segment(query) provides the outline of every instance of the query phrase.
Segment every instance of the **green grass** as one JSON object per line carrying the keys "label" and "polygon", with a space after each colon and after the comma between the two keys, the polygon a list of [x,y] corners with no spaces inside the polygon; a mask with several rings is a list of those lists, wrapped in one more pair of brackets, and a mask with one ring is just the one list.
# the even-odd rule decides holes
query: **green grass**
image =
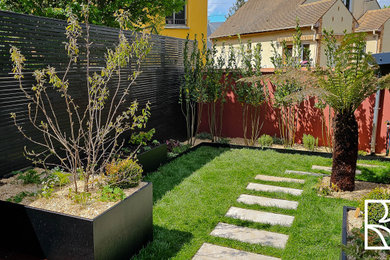
{"label": "green grass", "polygon": [[[330,199],[317,196],[313,188],[318,181],[317,177],[293,175],[285,175],[284,171],[288,169],[292,170],[311,171],[312,164],[321,165],[331,165],[331,160],[326,158],[310,156],[283,154],[272,151],[265,151],[244,149],[240,150],[232,150],[221,148],[202,147],[173,161],[146,177],[146,181],[152,182],[154,191],[154,206],[153,210],[154,220],[154,240],[140,252],[134,259],[191,259],[204,242],[287,259],[338,259],[340,252],[342,217],[342,209],[344,205],[357,206],[356,202],[338,199]],[[218,223],[222,222],[288,234],[289,240],[284,250],[243,243],[227,239],[213,237],[209,235]],[[259,224],[231,219],[224,216],[231,206],[262,210],[296,216],[291,228]],[[246,190],[248,182],[267,183],[253,179],[258,174],[303,178],[307,179],[305,184],[289,183],[282,186],[305,189],[301,197],[286,194],[257,192]],[[251,194],[299,201],[298,211],[245,205],[236,201],[240,194]],[[370,175],[375,175],[378,169],[372,169]]]}

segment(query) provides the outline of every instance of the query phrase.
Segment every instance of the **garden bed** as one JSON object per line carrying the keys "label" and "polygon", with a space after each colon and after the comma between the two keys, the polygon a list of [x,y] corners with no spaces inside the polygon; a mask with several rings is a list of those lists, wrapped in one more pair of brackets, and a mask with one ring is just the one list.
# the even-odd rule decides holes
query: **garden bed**
{"label": "garden bed", "polygon": [[[73,187],[70,183],[61,187],[55,187],[53,193],[47,198],[43,197],[42,188],[43,184],[24,184],[16,175],[7,179],[1,179],[0,193],[0,228],[3,234],[0,238],[0,258],[8,258],[16,253],[24,253],[29,257],[33,257],[53,259],[128,259],[153,238],[153,218],[152,214],[153,208],[153,191],[151,183],[142,182],[136,187],[124,189],[120,199],[103,198],[102,188],[95,185],[90,185],[89,196],[83,197],[86,193],[71,194],[69,190]],[[19,199],[19,204],[12,201]],[[83,186],[78,180],[79,187]]]}

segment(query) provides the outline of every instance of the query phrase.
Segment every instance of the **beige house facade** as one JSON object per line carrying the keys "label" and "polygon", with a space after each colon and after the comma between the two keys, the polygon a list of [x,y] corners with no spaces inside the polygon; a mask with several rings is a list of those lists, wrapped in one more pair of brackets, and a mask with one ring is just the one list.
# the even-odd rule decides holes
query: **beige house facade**
{"label": "beige house facade", "polygon": [[216,46],[218,51],[221,52],[223,43],[232,45],[237,48],[239,47],[239,35],[243,43],[250,41],[254,44],[262,43],[262,68],[274,68],[270,58],[275,54],[271,44],[278,46],[275,50],[282,54],[281,42],[285,41],[287,46],[292,45],[292,37],[295,32],[296,21],[298,17],[302,33],[302,43],[304,48],[310,49],[310,58],[312,65],[324,66],[326,62],[325,49],[323,43],[323,30],[333,30],[335,35],[342,35],[346,32],[363,32],[367,34],[367,42],[366,51],[371,53],[390,52],[390,8],[382,9],[376,0],[258,0],[248,0],[246,4],[242,7],[213,33],[210,38]]}

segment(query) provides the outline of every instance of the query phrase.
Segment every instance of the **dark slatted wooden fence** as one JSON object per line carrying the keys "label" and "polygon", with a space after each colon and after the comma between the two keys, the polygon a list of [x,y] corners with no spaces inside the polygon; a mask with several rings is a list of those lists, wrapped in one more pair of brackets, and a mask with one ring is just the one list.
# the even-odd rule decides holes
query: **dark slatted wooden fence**
{"label": "dark slatted wooden fence", "polygon": [[[49,65],[55,67],[59,74],[63,73],[68,63],[65,47],[66,38],[65,33],[66,21],[45,18],[0,11],[0,139],[0,177],[14,170],[29,166],[30,162],[26,160],[23,154],[25,145],[31,149],[37,149],[34,145],[26,140],[19,134],[10,117],[11,112],[16,113],[19,123],[33,136],[38,136],[36,132],[32,131],[27,116],[27,101],[10,72],[12,68],[9,51],[11,45],[18,47],[27,59],[23,85],[29,87],[35,83],[32,74],[34,70],[44,68]],[[150,40],[152,44],[152,50],[143,64],[142,73],[131,90],[131,100],[137,99],[142,107],[147,101],[151,102],[151,118],[147,127],[156,129],[156,138],[162,140],[170,138],[183,138],[185,133],[183,120],[178,103],[178,95],[181,77],[183,72],[183,56],[184,40],[173,38],[153,35]],[[107,48],[113,48],[118,41],[118,29],[92,25],[90,33],[93,44],[91,50],[91,62],[94,70],[99,70],[104,64],[104,54]],[[85,80],[85,53],[82,49],[78,65],[73,66],[69,75],[70,91],[77,104],[86,105]],[[61,97],[56,93],[52,93],[56,111],[62,124],[67,127],[66,112]],[[133,40],[132,32],[128,32],[126,36]],[[112,84],[118,81],[113,79]],[[121,84],[125,86],[126,82]]]}

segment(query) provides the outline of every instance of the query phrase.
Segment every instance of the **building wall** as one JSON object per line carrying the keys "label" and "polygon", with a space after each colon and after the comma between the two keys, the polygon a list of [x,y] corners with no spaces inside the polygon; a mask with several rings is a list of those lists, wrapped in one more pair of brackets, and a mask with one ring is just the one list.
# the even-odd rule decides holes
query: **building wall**
{"label": "building wall", "polygon": [[[352,15],[341,0],[339,0],[334,4],[322,18],[322,29],[327,31],[333,30],[336,35],[343,35],[345,30],[348,33],[352,32],[353,28],[354,19]],[[325,50],[324,46],[321,46],[320,51],[320,66],[326,66],[326,59]]]}
{"label": "building wall", "polygon": [[368,33],[366,43],[366,52],[369,53],[375,54],[380,52],[378,46],[378,36],[376,35],[371,34],[373,33]]}
{"label": "building wall", "polygon": [[375,0],[351,0],[352,2],[352,6],[351,10],[356,19],[359,19],[363,14],[369,10],[373,10],[380,9],[380,7],[377,1]]}
{"label": "building wall", "polygon": [[390,20],[388,20],[384,25],[383,30],[382,46],[382,48],[381,52],[390,52]]}
{"label": "building wall", "polygon": [[[283,31],[273,32],[254,34],[248,35],[241,35],[241,42],[246,43],[250,40],[253,44],[253,49],[256,43],[262,43],[262,68],[274,68],[270,58],[274,56],[274,51],[272,47],[272,43],[276,44],[284,39],[286,39],[287,44],[292,44],[292,42],[287,40],[292,37],[296,30],[287,30]],[[313,62],[315,62],[316,54],[316,49],[317,43],[312,40],[306,40],[309,39],[313,39],[314,35],[313,31],[306,28],[302,28],[302,36],[305,40],[302,41],[303,44],[310,44],[311,56]],[[224,41],[226,45],[232,45],[237,50],[239,50],[239,40],[237,36],[233,37],[225,38],[214,41],[218,52],[220,55],[222,47]],[[279,43],[279,47],[277,49],[278,53],[282,54],[282,49]]]}
{"label": "building wall", "polygon": [[[201,39],[201,35],[203,34],[207,37],[207,21],[208,0],[187,0],[187,10],[186,14],[187,22],[187,26],[166,27],[161,31],[161,35],[168,36],[185,39],[189,33],[190,39],[194,39],[196,34],[198,36],[197,39]],[[201,42],[199,42],[199,46],[201,47]]]}

